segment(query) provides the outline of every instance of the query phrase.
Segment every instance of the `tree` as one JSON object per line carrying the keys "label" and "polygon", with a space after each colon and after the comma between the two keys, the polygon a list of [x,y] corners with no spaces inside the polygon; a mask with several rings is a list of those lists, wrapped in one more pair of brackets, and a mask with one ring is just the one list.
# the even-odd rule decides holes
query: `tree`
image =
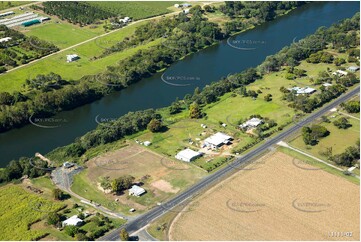
{"label": "tree", "polygon": [[161,131],[161,130],[163,126],[162,127],[162,122],[160,120],[156,119],[152,119],[147,126],[147,129],[153,133]]}
{"label": "tree", "polygon": [[337,128],[342,129],[346,129],[352,126],[349,122],[347,118],[343,117],[342,117],[338,119],[333,122],[333,123]]}
{"label": "tree", "polygon": [[64,228],[66,234],[72,237],[76,236],[74,235],[77,234],[78,230],[79,230],[78,227],[71,225],[65,226],[65,230]]}
{"label": "tree", "polygon": [[264,96],[264,100],[267,102],[273,101],[272,100],[272,95],[270,94],[268,94]]}
{"label": "tree", "polygon": [[121,192],[129,188],[130,188],[133,183],[135,179],[133,176],[128,175],[124,175],[116,179],[114,179],[111,183],[112,191],[115,192]]}
{"label": "tree", "polygon": [[83,233],[76,233],[75,238],[77,241],[88,241],[89,238]]}
{"label": "tree", "polygon": [[61,217],[57,212],[50,212],[47,217],[47,222],[49,225],[53,225],[59,227],[60,227]]}
{"label": "tree", "polygon": [[201,109],[198,104],[199,103],[194,102],[190,105],[189,110],[189,114],[190,118],[195,119],[201,118],[202,117],[202,113]]}
{"label": "tree", "polygon": [[120,239],[123,241],[128,241],[129,239],[129,235],[125,228],[123,228],[122,230],[121,228],[120,235]]}
{"label": "tree", "polygon": [[53,198],[56,200],[63,200],[64,196],[64,195],[63,191],[57,188],[56,188],[54,189],[53,190]]}
{"label": "tree", "polygon": [[342,107],[349,113],[359,113],[360,111],[360,101],[350,101],[346,103],[342,103],[341,106]]}

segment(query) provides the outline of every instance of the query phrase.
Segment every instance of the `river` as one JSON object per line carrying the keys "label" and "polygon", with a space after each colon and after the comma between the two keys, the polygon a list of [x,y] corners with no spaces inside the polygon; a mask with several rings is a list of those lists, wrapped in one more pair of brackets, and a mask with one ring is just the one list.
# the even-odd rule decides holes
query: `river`
{"label": "river", "polygon": [[[276,53],[285,46],[315,32],[321,26],[328,26],[342,19],[352,17],[359,9],[359,2],[344,2],[314,2],[293,11],[289,14],[238,35],[228,41],[224,40],[218,45],[213,46],[189,56],[174,64],[163,73],[158,73],[135,84],[119,92],[110,95],[90,104],[56,115],[54,119],[43,122],[39,120],[33,120],[35,124],[30,124],[22,128],[9,131],[0,135],[0,152],[1,156],[0,167],[4,167],[10,160],[25,156],[33,156],[36,151],[45,154],[55,148],[70,143],[76,138],[93,129],[102,121],[116,118],[128,112],[150,108],[157,108],[169,105],[176,97],[183,98],[185,94],[192,93],[195,87],[202,87],[231,73],[240,72],[246,68],[258,66],[268,55]],[[164,48],[174,48],[171,46],[164,46]]]}

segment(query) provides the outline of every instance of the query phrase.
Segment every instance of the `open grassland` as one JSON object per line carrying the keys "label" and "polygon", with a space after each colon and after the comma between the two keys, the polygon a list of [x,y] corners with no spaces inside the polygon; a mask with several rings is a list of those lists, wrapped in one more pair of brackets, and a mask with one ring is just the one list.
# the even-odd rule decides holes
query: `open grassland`
{"label": "open grassland", "polygon": [[[206,173],[192,165],[172,160],[154,153],[136,144],[132,144],[121,149],[103,154],[88,161],[87,164],[88,169],[75,177],[72,187],[72,191],[88,199],[95,201],[112,210],[127,213],[130,208],[134,208],[140,212],[155,206],[157,202],[165,200],[176,193],[190,186],[203,177]],[[118,196],[111,194],[106,194],[100,189],[99,185],[100,177],[109,177],[113,179],[123,175],[131,175],[135,177],[137,182],[142,182],[147,193],[139,197],[128,196],[128,191]],[[117,197],[120,202],[113,202]]]}
{"label": "open grassland", "polygon": [[[270,156],[255,170],[245,170],[241,171],[212,189],[195,201],[193,208],[180,213],[171,226],[169,236],[169,240],[359,240],[360,235],[359,226],[359,186],[321,170],[306,170],[300,169],[293,165],[291,156],[277,152]],[[341,237],[332,237],[331,233],[336,231],[353,232]]]}
{"label": "open grassland", "polygon": [[[54,55],[11,72],[0,75],[0,89],[3,91],[7,91],[12,92],[18,90],[22,90],[22,86],[27,78],[34,78],[40,74],[46,74],[53,72],[62,76],[66,80],[76,80],[86,75],[96,74],[105,70],[107,66],[115,65],[119,61],[133,55],[138,51],[159,44],[161,40],[156,40],[143,45],[128,49],[124,51],[115,53],[100,59],[92,60],[91,58],[99,54],[112,43],[121,40],[130,34],[136,29],[132,26],[113,33],[107,36],[99,38],[81,45]],[[66,60],[66,54],[78,54],[81,58],[75,62],[67,63]]]}
{"label": "open grassland", "polygon": [[55,203],[49,200],[44,199],[36,195],[26,191],[19,187],[14,185],[8,185],[0,188],[0,201],[1,205],[0,210],[0,224],[2,233],[0,233],[0,240],[36,240],[43,237],[47,234],[46,230],[29,230],[29,227],[34,223],[42,220],[47,213],[51,211],[57,211],[64,206],[59,203]]}
{"label": "open grassland", "polygon": [[0,4],[0,10],[4,10],[15,7],[31,3],[30,1],[1,1]]}
{"label": "open grassland", "polygon": [[147,18],[171,12],[169,9],[171,7],[176,3],[181,3],[174,1],[155,1],[147,2],[143,1],[131,2],[111,2],[107,1],[103,2],[93,1],[88,3],[99,8],[119,15],[123,17],[128,16],[135,20]]}
{"label": "open grassland", "polygon": [[88,27],[80,27],[76,25],[73,25],[65,21],[56,20],[52,20],[36,25],[28,27],[20,27],[19,31],[23,32],[25,35],[38,37],[38,38],[52,43],[61,49],[68,47],[86,40],[96,36],[104,31],[100,26],[95,29],[91,29]]}
{"label": "open grassland", "polygon": [[[331,123],[322,122],[321,120],[317,120],[313,123],[319,124],[325,127],[330,133],[327,137],[321,138],[318,143],[314,146],[307,145],[304,143],[302,135],[299,132],[296,137],[292,137],[289,144],[293,147],[300,149],[310,154],[326,161],[328,160],[324,153],[326,149],[332,147],[332,155],[343,153],[347,147],[355,145],[360,136],[360,121],[356,119],[350,118],[342,114],[336,113],[331,112],[328,117]],[[335,126],[332,122],[342,117],[348,118],[349,122],[352,126],[346,129],[340,129]]]}

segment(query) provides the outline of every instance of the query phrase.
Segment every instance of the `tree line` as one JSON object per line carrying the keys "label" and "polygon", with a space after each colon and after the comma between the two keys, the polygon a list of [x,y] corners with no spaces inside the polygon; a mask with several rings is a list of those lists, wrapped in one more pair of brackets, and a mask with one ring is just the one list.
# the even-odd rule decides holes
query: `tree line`
{"label": "tree line", "polygon": [[85,2],[67,1],[51,1],[47,2],[43,2],[42,5],[44,7],[40,7],[41,10],[50,15],[57,15],[60,19],[69,21],[71,23],[76,24],[80,24],[80,26],[84,26],[95,23],[100,20],[106,19],[110,17],[115,17],[114,13],[98,8]]}

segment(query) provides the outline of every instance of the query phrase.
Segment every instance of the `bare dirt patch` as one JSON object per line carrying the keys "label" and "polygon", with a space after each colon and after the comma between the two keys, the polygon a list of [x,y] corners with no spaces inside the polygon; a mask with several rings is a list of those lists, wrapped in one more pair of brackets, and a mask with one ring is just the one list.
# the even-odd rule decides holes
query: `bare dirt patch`
{"label": "bare dirt patch", "polygon": [[174,221],[170,229],[169,240],[360,240],[359,223],[360,210],[359,203],[359,186],[339,177],[333,175],[322,170],[302,170],[292,164],[293,158],[278,151],[268,157],[263,164],[252,170],[242,170],[227,180],[210,190],[198,199],[199,205],[191,212],[180,213]]}
{"label": "bare dirt patch", "polygon": [[179,190],[179,188],[173,188],[173,186],[168,182],[164,180],[159,180],[154,182],[150,185],[152,186],[159,190],[169,193],[177,193]]}

